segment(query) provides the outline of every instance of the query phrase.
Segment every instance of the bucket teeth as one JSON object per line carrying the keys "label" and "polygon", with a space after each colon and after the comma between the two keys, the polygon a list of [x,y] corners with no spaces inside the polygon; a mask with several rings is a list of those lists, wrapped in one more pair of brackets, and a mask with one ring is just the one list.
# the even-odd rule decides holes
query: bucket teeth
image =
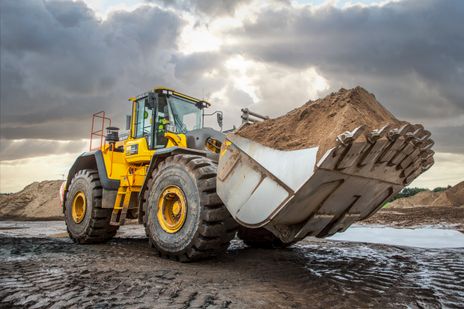
{"label": "bucket teeth", "polygon": [[366,147],[366,143],[354,143],[349,146],[345,152],[340,156],[340,160],[338,161],[336,165],[336,169],[344,169],[353,166],[359,159],[363,152]]}
{"label": "bucket teeth", "polygon": [[399,128],[399,135],[403,136],[407,134],[409,132],[411,132],[415,130],[417,128],[413,125],[408,123],[409,124],[406,124]]}
{"label": "bucket teeth", "polygon": [[405,169],[414,161],[418,159],[421,151],[420,149],[416,147],[410,155],[409,155],[402,161],[400,163],[397,167],[397,169]]}
{"label": "bucket teeth", "polygon": [[371,147],[364,153],[359,162],[357,165],[361,167],[376,161],[377,159],[382,153],[384,149],[388,144],[388,140],[386,139],[379,139],[373,144],[371,144]]}
{"label": "bucket teeth", "polygon": [[403,136],[407,133],[412,131],[414,128],[414,126],[410,124],[406,124],[402,126],[403,127],[393,129],[388,132],[386,137],[392,141],[395,141],[398,137]]}
{"label": "bucket teeth", "polygon": [[397,165],[404,159],[413,152],[415,148],[413,144],[406,140],[405,141],[403,145],[403,148],[397,152],[389,162],[388,164],[391,166]]}
{"label": "bucket teeth", "polygon": [[422,168],[422,172],[424,172],[428,170],[434,163],[434,161],[433,157],[429,157],[425,162],[423,162]]}
{"label": "bucket teeth", "polygon": [[425,141],[425,140],[422,139],[417,137],[418,136],[414,136],[411,140],[411,141],[416,147],[421,148],[423,145]]}
{"label": "bucket teeth", "polygon": [[404,182],[404,186],[406,186],[410,184],[413,180],[423,172],[423,169],[421,168],[417,168],[419,169],[414,170],[410,175],[405,178]]}
{"label": "bucket teeth", "polygon": [[422,135],[421,134],[420,138],[425,140],[430,138],[431,136],[431,132],[427,130],[423,130]]}
{"label": "bucket teeth", "polygon": [[414,131],[406,133],[406,137],[412,141],[415,142],[420,141],[423,136],[425,137],[424,134],[425,133],[424,129],[422,125],[416,125],[418,124],[414,125],[415,129]]}
{"label": "bucket teeth", "polygon": [[336,140],[337,140],[338,145],[347,146],[353,142],[355,140],[361,135],[363,134],[366,128],[365,124],[362,126],[358,127],[351,131],[347,131],[337,136]]}
{"label": "bucket teeth", "polygon": [[421,124],[416,124],[414,125],[416,129],[419,129],[424,130],[424,126]]}
{"label": "bucket teeth", "polygon": [[434,141],[430,139],[426,140],[422,146],[421,150],[425,150],[432,149],[430,148],[434,145]]}
{"label": "bucket teeth", "polygon": [[423,161],[419,160],[414,161],[414,162],[404,169],[400,175],[401,178],[405,178],[410,176],[412,173],[421,168],[422,164],[422,162]]}
{"label": "bucket teeth", "polygon": [[413,139],[412,133],[420,129],[421,128],[410,124],[406,124],[400,127],[391,130],[387,133],[387,137],[391,143],[385,148],[384,152],[380,155],[378,159],[378,163],[389,162],[389,165],[396,165],[403,160],[407,156],[415,149],[410,145],[409,141]]}
{"label": "bucket teeth", "polygon": [[424,161],[425,160],[429,159],[429,158],[433,157],[433,156],[435,152],[433,150],[429,149],[426,150],[421,153],[421,156]]}
{"label": "bucket teeth", "polygon": [[388,124],[383,127],[379,129],[377,129],[367,133],[366,135],[366,139],[369,143],[373,144],[379,139],[386,135],[391,126],[391,125],[388,125]]}
{"label": "bucket teeth", "polygon": [[406,124],[398,128],[393,128],[389,125],[364,133],[365,141],[358,140],[356,139],[364,128],[360,127],[352,131],[346,132],[338,136],[339,147],[334,150],[333,155],[333,160],[323,160],[326,162],[321,162],[320,167],[338,170],[343,170],[348,173],[354,172],[356,169],[366,177],[371,177],[369,173],[376,174],[378,178],[379,173],[387,173],[383,176],[389,178],[392,182],[409,183],[433,164],[432,160],[434,153],[430,148],[435,144],[430,138],[430,132],[424,129],[422,125],[418,124],[414,125]]}

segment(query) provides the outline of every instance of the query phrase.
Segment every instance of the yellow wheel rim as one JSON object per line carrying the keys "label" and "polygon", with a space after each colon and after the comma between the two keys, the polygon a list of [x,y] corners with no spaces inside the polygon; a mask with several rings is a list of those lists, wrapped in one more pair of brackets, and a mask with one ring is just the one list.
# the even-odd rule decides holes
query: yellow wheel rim
{"label": "yellow wheel rim", "polygon": [[176,186],[169,186],[165,188],[160,196],[158,203],[158,210],[157,215],[158,221],[163,230],[170,234],[175,233],[181,229],[185,221],[187,212],[187,205],[186,200],[184,194],[180,188]]}
{"label": "yellow wheel rim", "polygon": [[86,211],[86,199],[85,195],[82,191],[78,191],[74,197],[72,205],[72,218],[75,223],[79,224],[84,219]]}

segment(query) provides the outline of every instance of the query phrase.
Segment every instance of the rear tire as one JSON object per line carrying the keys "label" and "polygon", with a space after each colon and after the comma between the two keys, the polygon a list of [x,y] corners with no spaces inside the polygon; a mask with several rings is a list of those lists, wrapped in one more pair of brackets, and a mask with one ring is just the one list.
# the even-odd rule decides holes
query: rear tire
{"label": "rear tire", "polygon": [[[144,223],[150,244],[160,256],[184,262],[216,256],[225,252],[236,233],[237,225],[220,199],[216,192],[216,172],[217,166],[211,159],[194,155],[174,155],[163,160],[152,173],[147,185],[147,189],[144,195]],[[175,200],[184,202],[185,212],[176,205],[177,219],[183,214],[181,219],[167,220],[173,230],[166,229],[166,223],[159,213],[164,214],[163,196],[168,192],[179,192],[184,196]],[[182,221],[181,227],[176,220]]]}
{"label": "rear tire", "polygon": [[78,171],[73,178],[67,192],[64,207],[64,215],[68,233],[70,237],[74,242],[82,244],[87,243],[100,243],[111,239],[116,233],[119,227],[110,225],[112,209],[101,208],[102,189],[99,177],[97,171],[87,169]]}
{"label": "rear tire", "polygon": [[284,243],[277,237],[269,231],[264,228],[253,229],[240,226],[237,235],[247,246],[255,248],[275,249],[278,248],[285,248],[295,243],[296,242]]}

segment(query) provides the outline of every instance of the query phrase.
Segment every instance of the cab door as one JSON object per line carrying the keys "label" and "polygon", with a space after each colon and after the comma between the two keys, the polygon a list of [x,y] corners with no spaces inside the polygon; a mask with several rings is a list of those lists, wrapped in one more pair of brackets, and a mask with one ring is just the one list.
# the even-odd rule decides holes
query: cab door
{"label": "cab door", "polygon": [[167,101],[166,95],[159,95],[157,98],[154,126],[154,149],[165,148],[167,144],[168,140],[165,135],[168,131],[169,124],[171,123],[171,118],[169,107]]}
{"label": "cab door", "polygon": [[154,128],[155,103],[154,96],[146,95],[146,96],[137,98],[133,103],[131,138],[126,141],[125,146],[125,150],[126,160],[130,163],[138,163],[150,161],[153,151],[152,151],[154,144],[154,135],[153,126]]}

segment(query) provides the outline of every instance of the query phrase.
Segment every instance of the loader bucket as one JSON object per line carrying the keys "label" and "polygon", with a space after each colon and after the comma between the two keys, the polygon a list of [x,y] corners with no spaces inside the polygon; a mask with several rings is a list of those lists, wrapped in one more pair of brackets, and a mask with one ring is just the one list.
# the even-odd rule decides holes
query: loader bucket
{"label": "loader bucket", "polygon": [[267,147],[235,134],[229,134],[223,144],[218,166],[217,189],[218,194],[236,221],[249,228],[265,227],[286,243],[292,242],[308,236],[325,237],[344,230],[356,221],[364,219],[377,211],[389,199],[433,164],[432,140],[429,133],[420,125],[407,124],[399,128],[392,129],[388,126],[366,133],[364,127],[359,127],[352,131],[344,132],[337,137],[337,146],[327,151],[317,162],[318,147],[289,151],[281,151]]}

